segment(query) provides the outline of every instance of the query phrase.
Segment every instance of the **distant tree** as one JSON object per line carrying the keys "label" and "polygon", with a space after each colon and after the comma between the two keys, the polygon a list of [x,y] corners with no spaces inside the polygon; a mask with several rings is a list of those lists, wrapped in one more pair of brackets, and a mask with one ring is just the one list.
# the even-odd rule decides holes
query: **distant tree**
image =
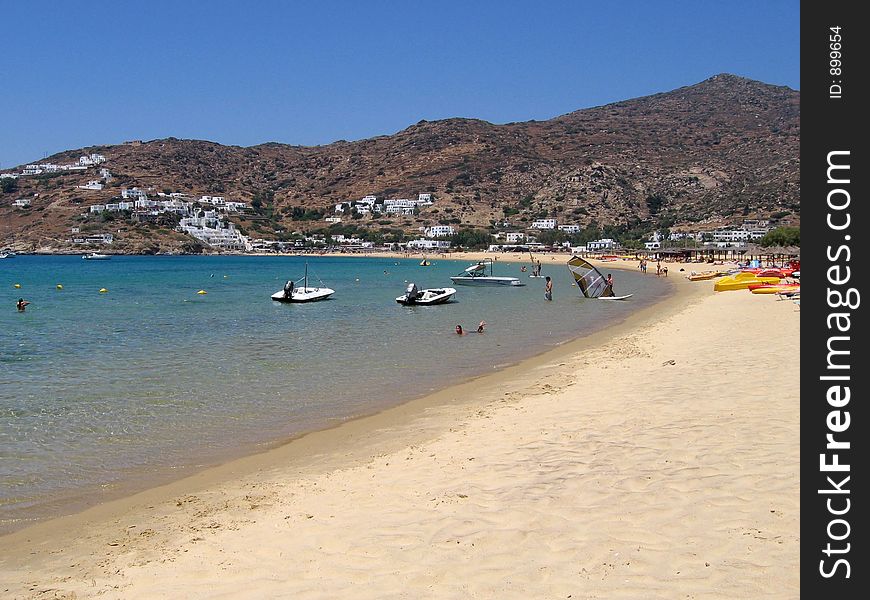
{"label": "distant tree", "polygon": [[476,229],[464,229],[457,232],[451,237],[451,241],[454,246],[458,246],[477,249],[486,248],[492,243],[493,239],[489,233],[485,231]]}
{"label": "distant tree", "polygon": [[18,184],[16,179],[12,178],[4,178],[0,184],[0,189],[4,193],[10,193],[15,192],[18,188]]}
{"label": "distant tree", "polygon": [[781,246],[800,246],[800,229],[796,227],[779,227],[768,232],[759,242],[762,247]]}
{"label": "distant tree", "polygon": [[537,236],[538,242],[547,246],[552,246],[560,244],[565,241],[567,241],[569,236],[563,231],[559,230],[542,230]]}

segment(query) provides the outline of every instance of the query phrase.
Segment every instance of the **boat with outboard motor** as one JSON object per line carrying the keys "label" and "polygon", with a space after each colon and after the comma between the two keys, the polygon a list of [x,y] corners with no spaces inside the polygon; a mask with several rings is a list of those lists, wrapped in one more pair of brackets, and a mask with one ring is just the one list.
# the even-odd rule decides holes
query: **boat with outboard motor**
{"label": "boat with outboard motor", "polygon": [[419,290],[415,283],[409,283],[406,290],[405,294],[395,299],[397,303],[407,306],[421,305],[422,306],[442,304],[450,301],[456,293],[456,289],[447,287],[443,288],[430,288]]}
{"label": "boat with outboard motor", "polygon": [[[515,277],[494,276],[492,270],[494,261],[490,258],[486,258],[481,261],[468,267],[461,273],[449,278],[456,284],[462,285],[483,286],[522,286],[526,284]],[[489,265],[489,274],[488,276],[486,268],[487,264]]]}
{"label": "boat with outboard motor", "polygon": [[296,286],[296,282],[288,280],[283,289],[271,295],[271,300],[286,303],[303,303],[324,300],[330,297],[335,291],[324,286],[321,280],[321,287],[310,287],[308,284],[308,264],[306,261],[304,275],[302,279],[297,281],[302,281],[302,286]]}
{"label": "boat with outboard motor", "polygon": [[109,260],[112,256],[105,254],[101,254],[93,252],[82,256],[83,259],[88,260]]}

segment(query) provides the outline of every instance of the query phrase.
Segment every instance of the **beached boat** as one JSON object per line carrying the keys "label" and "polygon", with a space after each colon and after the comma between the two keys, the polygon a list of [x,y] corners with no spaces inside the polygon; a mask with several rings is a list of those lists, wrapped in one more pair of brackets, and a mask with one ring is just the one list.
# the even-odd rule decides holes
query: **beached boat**
{"label": "beached boat", "polygon": [[744,271],[732,275],[723,277],[714,284],[714,291],[730,291],[748,289],[750,285],[754,284],[775,283],[779,283],[780,277],[759,277],[754,273]]}
{"label": "beached boat", "polygon": [[800,292],[800,284],[797,283],[793,284],[777,283],[779,284],[754,284],[749,287],[749,291],[754,294],[776,294],[786,292]]}
{"label": "beached boat", "polygon": [[296,286],[296,282],[291,280],[286,283],[283,289],[271,295],[271,299],[275,301],[289,303],[303,303],[324,300],[330,297],[335,291],[324,286],[321,280],[321,287],[310,287],[308,284],[308,265],[306,261],[304,275],[299,281],[303,282],[301,286]]}
{"label": "beached boat", "polygon": [[112,256],[105,254],[101,254],[93,252],[82,256],[83,259],[88,260],[109,260]]}
{"label": "beached boat", "polygon": [[634,294],[629,294],[621,296],[616,296],[613,291],[612,285],[608,283],[603,274],[594,266],[583,258],[575,255],[568,260],[568,268],[574,278],[577,285],[584,297],[606,300],[625,300]]}
{"label": "beached boat", "polygon": [[[515,277],[494,276],[492,271],[493,265],[493,259],[487,258],[474,265],[468,267],[461,273],[450,278],[456,284],[462,285],[483,286],[523,286],[525,284]],[[489,264],[490,270],[487,276],[486,264]]]}
{"label": "beached boat", "polygon": [[691,281],[701,281],[713,279],[717,277],[721,277],[728,274],[724,271],[709,271],[705,272],[693,272],[686,277]]}
{"label": "beached boat", "polygon": [[421,306],[442,304],[450,301],[456,293],[456,289],[447,287],[443,288],[430,288],[419,290],[415,283],[409,283],[406,292],[401,296],[396,298],[397,303],[408,306],[417,305]]}

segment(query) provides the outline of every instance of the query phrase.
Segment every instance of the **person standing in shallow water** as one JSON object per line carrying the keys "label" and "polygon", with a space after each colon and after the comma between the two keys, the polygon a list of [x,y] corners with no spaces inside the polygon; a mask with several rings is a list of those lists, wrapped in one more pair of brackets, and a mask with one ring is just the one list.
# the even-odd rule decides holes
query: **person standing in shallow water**
{"label": "person standing in shallow water", "polygon": [[552,294],[553,284],[550,276],[546,276],[545,279],[546,283],[545,284],[545,297],[547,301],[552,301]]}

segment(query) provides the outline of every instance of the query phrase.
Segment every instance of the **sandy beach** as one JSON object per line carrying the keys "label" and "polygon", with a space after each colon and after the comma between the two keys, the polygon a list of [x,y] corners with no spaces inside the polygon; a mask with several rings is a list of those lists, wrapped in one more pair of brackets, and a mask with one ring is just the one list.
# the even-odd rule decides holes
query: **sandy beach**
{"label": "sandy beach", "polygon": [[[378,414],[305,436],[272,450],[70,516],[49,521],[0,538],[0,590],[4,598],[624,598],[795,598],[799,596],[799,312],[792,302],[742,292],[713,293],[711,281],[690,283],[681,275],[713,267],[669,264],[675,295],[616,326],[515,365]],[[636,263],[620,261],[613,268],[636,268]]]}

